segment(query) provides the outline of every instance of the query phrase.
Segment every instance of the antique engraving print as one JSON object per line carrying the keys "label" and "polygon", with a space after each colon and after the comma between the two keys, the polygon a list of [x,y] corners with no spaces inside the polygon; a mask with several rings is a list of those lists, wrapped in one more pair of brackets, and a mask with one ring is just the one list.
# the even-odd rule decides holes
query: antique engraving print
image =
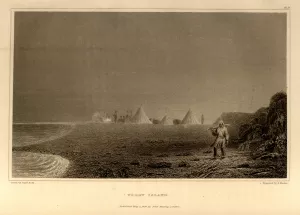
{"label": "antique engraving print", "polygon": [[288,143],[287,136],[287,12],[187,12],[181,12],[67,11],[13,11],[12,34],[13,49],[11,106],[12,110],[11,175],[12,179],[67,178],[140,178],[179,178],[184,179],[217,178],[222,179],[287,178]]}

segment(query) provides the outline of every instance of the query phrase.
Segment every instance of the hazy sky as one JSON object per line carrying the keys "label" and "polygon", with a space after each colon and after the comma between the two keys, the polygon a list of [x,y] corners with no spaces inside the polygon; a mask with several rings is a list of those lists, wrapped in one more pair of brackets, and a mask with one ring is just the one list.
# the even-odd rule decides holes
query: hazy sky
{"label": "hazy sky", "polygon": [[166,114],[173,118],[182,119],[190,107],[199,118],[203,112],[208,121],[213,121],[223,112],[231,111],[252,112],[263,106],[268,105],[270,97],[275,93],[286,89],[286,14],[224,13],[159,13],[71,12],[17,12],[15,16],[14,85],[14,101],[13,105],[14,121],[58,121],[89,120],[94,111],[104,111],[111,113],[116,109],[121,112],[130,109],[134,110],[142,104],[148,116],[160,119]]}

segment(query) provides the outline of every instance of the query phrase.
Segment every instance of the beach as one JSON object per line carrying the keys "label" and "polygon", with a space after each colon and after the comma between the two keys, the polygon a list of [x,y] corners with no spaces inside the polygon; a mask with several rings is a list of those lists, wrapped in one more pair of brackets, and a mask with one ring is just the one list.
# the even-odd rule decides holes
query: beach
{"label": "beach", "polygon": [[[286,167],[282,164],[278,164],[279,161],[271,161],[255,160],[251,159],[247,151],[238,151],[236,146],[228,146],[227,151],[227,157],[224,159],[212,159],[212,153],[210,145],[214,140],[213,136],[207,131],[208,125],[181,126],[141,125],[87,123],[75,126],[70,133],[60,138],[44,142],[40,144],[26,145],[22,147],[13,147],[13,153],[20,152],[27,152],[58,156],[70,162],[64,173],[59,176],[55,175],[45,175],[49,177],[76,178],[279,178],[286,177]],[[282,165],[282,169],[274,167]]]}

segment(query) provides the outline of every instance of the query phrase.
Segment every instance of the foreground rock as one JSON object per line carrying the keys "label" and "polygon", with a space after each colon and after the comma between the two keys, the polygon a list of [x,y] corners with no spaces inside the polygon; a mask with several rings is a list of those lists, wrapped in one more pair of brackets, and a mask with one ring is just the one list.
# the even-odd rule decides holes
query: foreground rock
{"label": "foreground rock", "polygon": [[285,92],[279,92],[271,97],[269,107],[261,108],[254,113],[253,118],[246,123],[240,126],[239,131],[239,138],[242,142],[239,147],[239,150],[244,151],[251,151],[251,157],[254,159],[262,159],[262,160],[283,158],[287,156],[287,96]]}
{"label": "foreground rock", "polygon": [[186,162],[183,161],[179,163],[178,166],[179,167],[190,167],[190,164]]}
{"label": "foreground rock", "polygon": [[170,168],[172,164],[168,162],[160,162],[156,163],[152,163],[148,164],[148,167],[153,168]]}

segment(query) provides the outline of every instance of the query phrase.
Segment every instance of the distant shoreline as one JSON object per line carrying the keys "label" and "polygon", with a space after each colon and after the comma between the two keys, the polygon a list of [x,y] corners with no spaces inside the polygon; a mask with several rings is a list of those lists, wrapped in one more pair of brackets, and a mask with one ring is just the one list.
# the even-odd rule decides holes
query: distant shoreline
{"label": "distant shoreline", "polygon": [[[156,124],[132,123],[117,123],[109,122],[111,123],[99,122],[87,121],[84,121],[80,122],[14,122],[11,124],[16,125],[75,125],[92,124],[116,124],[133,125],[153,125],[158,126],[161,124]],[[204,124],[180,124],[162,125],[165,126],[205,126],[212,125],[212,123],[206,123]]]}
{"label": "distant shoreline", "polygon": [[35,124],[39,125],[40,124],[46,124],[44,125],[53,124],[57,124],[70,125],[82,123],[85,123],[83,122],[14,122],[11,124],[18,125],[25,125],[29,124],[27,125]]}

